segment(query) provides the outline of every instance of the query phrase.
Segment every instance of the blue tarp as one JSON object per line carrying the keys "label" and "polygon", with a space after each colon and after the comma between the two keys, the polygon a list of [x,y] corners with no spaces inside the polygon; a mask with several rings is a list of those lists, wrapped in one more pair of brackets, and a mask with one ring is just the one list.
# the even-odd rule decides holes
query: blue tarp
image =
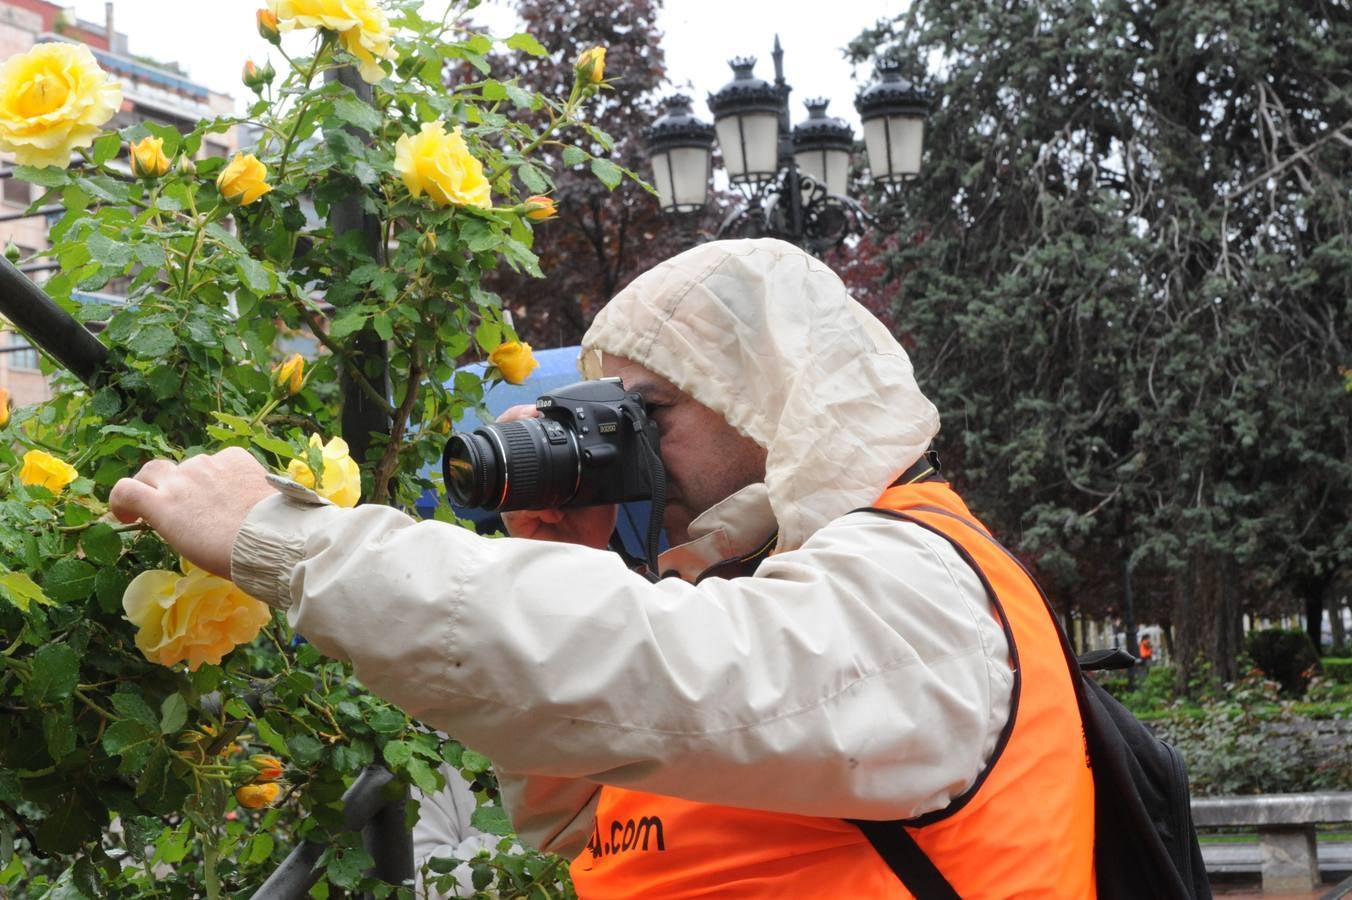
{"label": "blue tarp", "polygon": [[[581,380],[576,364],[580,350],[577,346],[538,350],[534,354],[539,366],[523,384],[517,385],[504,382],[495,383],[486,391],[484,400],[492,421],[509,407],[524,404],[534,405],[536,398],[554,389]],[[622,506],[617,527],[628,553],[641,559],[646,556],[645,544],[650,503],[636,502]],[[474,521],[480,533],[492,533],[502,530],[500,517],[495,513],[454,507],[456,515]],[[418,512],[424,517],[431,517],[438,502],[442,502],[434,491],[428,490],[417,501]],[[468,431],[485,424],[475,412],[470,412],[455,423],[454,431]],[[485,369],[485,363],[475,363],[460,368],[481,376]],[[423,472],[424,476],[439,482],[442,476],[438,466]],[[663,534],[659,547],[665,549],[666,542]]]}

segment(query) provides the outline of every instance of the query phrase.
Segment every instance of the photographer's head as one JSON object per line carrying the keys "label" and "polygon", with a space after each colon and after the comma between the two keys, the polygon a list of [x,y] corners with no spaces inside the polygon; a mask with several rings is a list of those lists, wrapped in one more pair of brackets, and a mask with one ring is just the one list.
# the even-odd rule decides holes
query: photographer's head
{"label": "photographer's head", "polygon": [[722,415],[696,400],[665,378],[630,360],[604,353],[602,363],[602,376],[620,378],[625,390],[642,394],[650,416],[657,425],[666,479],[666,504],[663,522],[670,544],[676,545],[688,541],[689,522],[718,502],[750,484],[765,480],[766,449],[728,424]]}
{"label": "photographer's head", "polygon": [[603,309],[583,340],[582,373],[589,378],[618,374],[632,390],[641,378],[655,376],[654,389],[672,388],[677,405],[662,425],[662,454],[672,472],[673,513],[667,520],[675,542],[693,517],[736,490],[763,477],[780,530],[779,549],[796,547],[825,522],[871,501],[927,448],[939,425],[936,411],[917,388],[906,352],[877,320],[850,297],[840,279],[821,262],[786,242],[765,239],[711,242],[682,253],[638,277]]}

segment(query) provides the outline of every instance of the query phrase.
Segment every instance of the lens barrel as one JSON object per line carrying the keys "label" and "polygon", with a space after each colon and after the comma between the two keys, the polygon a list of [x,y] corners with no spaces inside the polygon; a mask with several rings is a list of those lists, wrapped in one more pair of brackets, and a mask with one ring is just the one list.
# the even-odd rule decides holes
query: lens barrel
{"label": "lens barrel", "polygon": [[581,475],[581,461],[575,434],[558,422],[541,418],[526,418],[483,426],[470,433],[457,432],[450,437],[443,453],[443,474],[448,492],[456,505],[495,511],[555,508],[565,505],[576,493]]}

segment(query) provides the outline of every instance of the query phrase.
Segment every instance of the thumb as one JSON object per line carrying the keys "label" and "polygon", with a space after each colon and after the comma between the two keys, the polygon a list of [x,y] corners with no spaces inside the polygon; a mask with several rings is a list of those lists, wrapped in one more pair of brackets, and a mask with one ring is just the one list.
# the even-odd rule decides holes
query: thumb
{"label": "thumb", "polygon": [[155,505],[157,490],[144,482],[131,478],[122,478],[114,485],[109,497],[109,509],[118,520],[128,524],[140,519],[149,520]]}

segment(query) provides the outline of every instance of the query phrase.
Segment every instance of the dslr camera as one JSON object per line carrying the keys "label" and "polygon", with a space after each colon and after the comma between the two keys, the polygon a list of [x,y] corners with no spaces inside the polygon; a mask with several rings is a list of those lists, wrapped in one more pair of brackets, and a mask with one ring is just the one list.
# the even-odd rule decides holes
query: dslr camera
{"label": "dslr camera", "polygon": [[443,478],[450,497],[458,506],[496,511],[576,507],[653,499],[660,505],[665,495],[665,479],[660,458],[658,432],[639,393],[625,391],[616,377],[568,385],[536,399],[541,416],[482,426],[470,432],[456,432],[447,440],[442,457]]}

